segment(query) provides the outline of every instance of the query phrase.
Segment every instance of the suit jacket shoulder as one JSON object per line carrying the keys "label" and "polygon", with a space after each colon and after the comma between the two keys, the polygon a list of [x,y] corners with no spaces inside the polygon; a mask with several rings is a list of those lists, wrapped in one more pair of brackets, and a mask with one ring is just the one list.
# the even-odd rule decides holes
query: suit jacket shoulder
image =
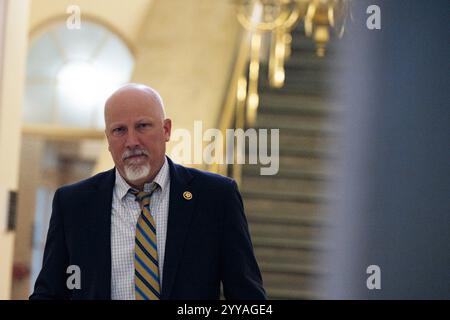
{"label": "suit jacket shoulder", "polygon": [[115,180],[115,170],[114,168],[107,171],[101,172],[93,176],[75,183],[62,186],[57,190],[60,192],[76,192],[95,189],[96,188],[112,187],[111,183],[113,184]]}

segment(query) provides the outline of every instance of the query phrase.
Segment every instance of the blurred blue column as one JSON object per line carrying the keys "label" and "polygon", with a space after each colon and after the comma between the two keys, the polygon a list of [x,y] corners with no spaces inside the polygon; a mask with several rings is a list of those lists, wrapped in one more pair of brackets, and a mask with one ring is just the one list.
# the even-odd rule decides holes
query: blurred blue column
{"label": "blurred blue column", "polygon": [[[343,130],[339,161],[334,169],[341,179],[331,187],[329,192],[338,198],[330,210],[334,226],[326,236],[333,247],[332,253],[324,262],[332,274],[324,280],[321,291],[328,298],[389,299],[450,299],[450,0],[376,0],[372,1],[356,0],[353,7],[354,18],[341,45],[341,59],[346,71],[339,78],[337,103],[346,107],[341,122]],[[370,30],[366,27],[367,9],[371,5],[378,5],[381,10],[381,30]],[[368,289],[365,282],[369,276],[366,272],[369,265],[378,265],[381,271],[381,289]]]}

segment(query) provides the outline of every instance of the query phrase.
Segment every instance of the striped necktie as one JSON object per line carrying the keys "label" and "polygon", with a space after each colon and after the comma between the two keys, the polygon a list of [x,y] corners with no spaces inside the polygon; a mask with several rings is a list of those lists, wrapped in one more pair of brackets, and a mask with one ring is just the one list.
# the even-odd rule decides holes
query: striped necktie
{"label": "striped necktie", "polygon": [[139,192],[131,189],[130,193],[134,194],[136,199],[140,203],[141,211],[136,227],[135,246],[134,262],[135,270],[135,296],[136,300],[160,300],[160,289],[159,270],[156,233],[156,224],[150,212],[150,198],[152,194],[158,186],[155,182],[150,192]]}

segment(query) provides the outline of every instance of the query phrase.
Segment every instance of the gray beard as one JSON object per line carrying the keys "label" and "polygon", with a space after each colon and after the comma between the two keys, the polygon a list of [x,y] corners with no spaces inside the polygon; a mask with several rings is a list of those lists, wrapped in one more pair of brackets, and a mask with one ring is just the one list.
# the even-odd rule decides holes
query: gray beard
{"label": "gray beard", "polygon": [[148,176],[150,172],[150,166],[149,164],[146,164],[142,165],[129,165],[124,167],[126,179],[133,182],[139,180],[140,180]]}

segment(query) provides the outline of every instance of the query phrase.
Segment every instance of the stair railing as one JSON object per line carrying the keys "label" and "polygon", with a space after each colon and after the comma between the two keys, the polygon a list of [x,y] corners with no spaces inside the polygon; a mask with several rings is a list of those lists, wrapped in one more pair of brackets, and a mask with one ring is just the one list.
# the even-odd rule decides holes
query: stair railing
{"label": "stair railing", "polygon": [[[251,31],[243,30],[242,31],[235,56],[235,63],[232,70],[222,109],[219,116],[218,123],[218,127],[223,137],[227,138],[227,129],[245,129],[246,117],[247,85],[247,72],[249,65],[249,60],[251,48],[251,42],[254,36]],[[208,170],[209,171],[232,177],[240,185],[241,177],[241,166],[236,163],[237,156],[238,152],[243,152],[243,150],[238,150],[237,145],[233,143],[231,149],[228,143],[224,143],[222,152],[225,156],[224,161],[216,160],[213,164],[209,165]]]}

